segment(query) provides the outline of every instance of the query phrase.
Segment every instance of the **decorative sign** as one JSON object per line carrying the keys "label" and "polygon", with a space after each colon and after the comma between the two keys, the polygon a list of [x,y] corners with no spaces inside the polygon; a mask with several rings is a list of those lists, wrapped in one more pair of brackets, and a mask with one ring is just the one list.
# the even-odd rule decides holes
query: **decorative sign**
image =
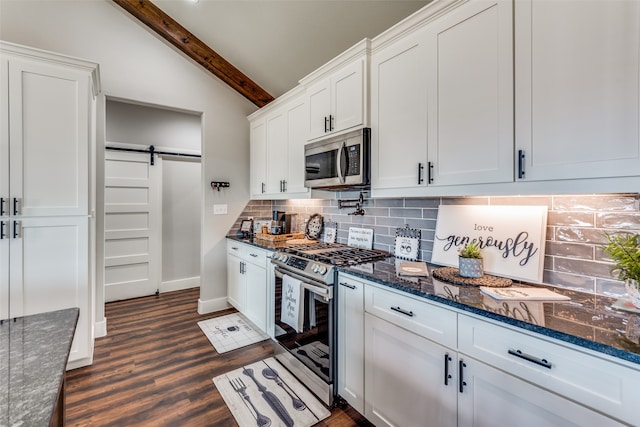
{"label": "decorative sign", "polygon": [[485,272],[493,274],[541,284],[544,264],[547,206],[468,206],[440,205],[437,220],[432,257],[432,263],[447,266],[458,267],[458,251],[468,243],[475,242],[479,244],[482,253]]}
{"label": "decorative sign", "polygon": [[358,228],[354,227],[350,227],[348,237],[348,245],[350,246],[362,248],[367,249],[372,249],[373,245],[373,229]]}
{"label": "decorative sign", "polygon": [[337,222],[331,221],[325,221],[324,231],[323,238],[323,242],[328,243],[334,243],[336,242],[337,232]]}
{"label": "decorative sign", "polygon": [[396,229],[395,250],[395,257],[411,261],[416,261],[419,256],[419,244],[421,233],[419,229],[410,229],[408,224],[406,227]]}

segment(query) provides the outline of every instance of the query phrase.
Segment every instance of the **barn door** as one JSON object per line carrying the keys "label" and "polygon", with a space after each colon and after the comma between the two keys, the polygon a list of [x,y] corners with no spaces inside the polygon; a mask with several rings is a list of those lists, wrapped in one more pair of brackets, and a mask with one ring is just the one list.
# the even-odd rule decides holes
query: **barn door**
{"label": "barn door", "polygon": [[159,290],[161,278],[162,233],[162,159],[156,156],[154,165],[150,164],[150,154],[105,151],[105,298],[106,302],[155,294]]}

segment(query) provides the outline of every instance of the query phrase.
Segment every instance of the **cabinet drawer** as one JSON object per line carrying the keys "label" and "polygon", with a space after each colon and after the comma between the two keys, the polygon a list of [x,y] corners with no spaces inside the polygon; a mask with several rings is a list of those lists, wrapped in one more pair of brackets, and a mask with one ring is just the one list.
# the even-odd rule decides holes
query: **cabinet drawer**
{"label": "cabinet drawer", "polygon": [[264,268],[266,265],[267,256],[267,252],[261,249],[251,246],[247,246],[245,249],[245,260],[252,263],[260,266]]}
{"label": "cabinet drawer", "polygon": [[557,342],[460,314],[458,318],[458,348],[460,353],[466,354],[513,375],[520,377],[535,384],[615,418],[636,425],[638,421],[637,402],[637,391],[640,387],[640,371],[564,345]]}
{"label": "cabinet drawer", "polygon": [[442,308],[434,304],[368,284],[365,288],[365,311],[426,338],[452,348],[456,348],[457,314],[450,310]]}
{"label": "cabinet drawer", "polygon": [[227,240],[227,254],[232,254],[241,258],[244,258],[245,255],[246,245],[233,240]]}

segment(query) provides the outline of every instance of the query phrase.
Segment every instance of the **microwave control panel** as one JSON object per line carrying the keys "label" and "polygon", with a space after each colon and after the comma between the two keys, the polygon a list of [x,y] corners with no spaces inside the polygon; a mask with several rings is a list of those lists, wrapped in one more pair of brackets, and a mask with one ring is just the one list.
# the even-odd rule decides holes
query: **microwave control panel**
{"label": "microwave control panel", "polygon": [[345,176],[354,176],[360,174],[360,145],[353,145],[347,147],[348,159],[348,168],[346,172]]}

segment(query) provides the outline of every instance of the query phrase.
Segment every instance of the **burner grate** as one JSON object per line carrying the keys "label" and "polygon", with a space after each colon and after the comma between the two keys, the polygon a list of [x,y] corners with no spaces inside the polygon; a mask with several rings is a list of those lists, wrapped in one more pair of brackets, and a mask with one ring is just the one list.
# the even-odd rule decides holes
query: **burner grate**
{"label": "burner grate", "polygon": [[392,255],[385,251],[380,250],[359,248],[333,243],[317,242],[319,243],[297,245],[282,249],[286,252],[301,257],[307,258],[315,261],[333,265],[353,265],[378,261],[388,258]]}

